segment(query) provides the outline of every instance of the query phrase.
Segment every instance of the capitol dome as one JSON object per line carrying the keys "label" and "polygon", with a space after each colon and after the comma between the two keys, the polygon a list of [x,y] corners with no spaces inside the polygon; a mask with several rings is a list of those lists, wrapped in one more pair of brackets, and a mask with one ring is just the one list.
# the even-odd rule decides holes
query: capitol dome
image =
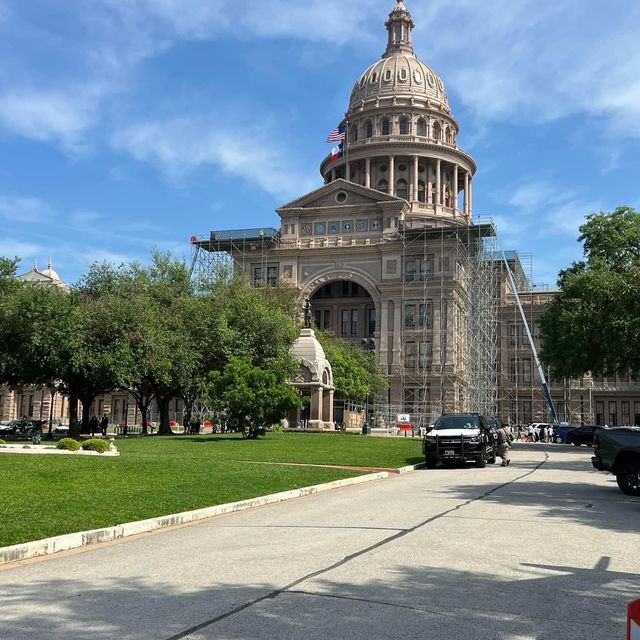
{"label": "capitol dome", "polygon": [[350,109],[356,108],[364,102],[372,98],[406,97],[426,99],[448,105],[447,95],[441,78],[429,67],[416,57],[412,44],[412,30],[415,26],[411,17],[402,0],[398,0],[397,5],[391,13],[386,25],[389,35],[387,48],[381,59],[366,69],[355,84],[350,99]]}

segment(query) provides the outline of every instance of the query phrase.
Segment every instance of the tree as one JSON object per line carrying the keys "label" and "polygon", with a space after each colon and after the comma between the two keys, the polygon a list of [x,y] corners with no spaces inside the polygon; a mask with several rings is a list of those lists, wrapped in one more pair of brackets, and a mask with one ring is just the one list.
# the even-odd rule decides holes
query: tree
{"label": "tree", "polygon": [[295,389],[286,383],[283,371],[263,369],[233,357],[221,372],[211,372],[204,399],[219,411],[225,414],[230,423],[238,427],[245,438],[255,438],[267,428],[285,418],[288,412],[300,404],[300,400]]}
{"label": "tree", "polygon": [[588,216],[585,224],[581,226],[579,239],[584,245],[584,260],[575,263],[559,274],[558,283],[559,291],[545,309],[540,319],[542,342],[541,358],[555,376],[578,377],[590,371],[597,376],[631,372],[636,375],[640,374],[640,213],[629,207],[620,207],[610,213],[599,213]]}
{"label": "tree", "polygon": [[338,396],[356,401],[363,401],[367,398],[377,398],[386,388],[387,384],[383,376],[379,373],[375,354],[366,351],[359,346],[337,338],[331,333],[317,331],[316,335],[321,344],[332,367],[334,385]]}

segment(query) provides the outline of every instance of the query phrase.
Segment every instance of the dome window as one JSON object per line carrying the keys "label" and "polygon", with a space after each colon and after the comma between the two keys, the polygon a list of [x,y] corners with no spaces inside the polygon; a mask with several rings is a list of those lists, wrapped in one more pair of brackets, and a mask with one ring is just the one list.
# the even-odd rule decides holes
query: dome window
{"label": "dome window", "polygon": [[424,119],[420,118],[417,122],[416,130],[416,134],[419,136],[426,137],[427,133],[427,127],[426,123]]}
{"label": "dome window", "polygon": [[416,83],[421,84],[422,84],[423,79],[422,77],[422,73],[418,70],[417,69],[414,73],[414,79]]}
{"label": "dome window", "polygon": [[384,76],[384,80],[388,82],[391,81],[392,77],[392,73],[391,69],[387,69],[385,72]]}
{"label": "dome window", "polygon": [[358,126],[353,124],[351,137],[353,142],[357,142],[358,140]]}
{"label": "dome window", "polygon": [[384,119],[382,122],[382,128],[381,126],[382,135],[386,136],[390,135],[390,123],[388,119]]}
{"label": "dome window", "polygon": [[433,127],[432,130],[432,135],[433,139],[437,141],[441,140],[441,127],[440,123],[436,122]]}
{"label": "dome window", "polygon": [[366,136],[367,138],[371,138],[373,135],[373,126],[371,121],[367,121],[366,126]]}
{"label": "dome window", "polygon": [[405,82],[407,81],[408,75],[406,68],[399,71],[399,77],[400,81]]}
{"label": "dome window", "polygon": [[348,198],[348,194],[344,191],[340,191],[336,194],[335,199],[337,203],[341,204],[346,202]]}
{"label": "dome window", "polygon": [[403,117],[400,121],[399,130],[400,128],[400,134],[403,135],[408,135],[409,133],[409,123],[407,119]]}
{"label": "dome window", "polygon": [[418,201],[424,203],[426,203],[426,191],[425,184],[423,181],[419,181],[418,184]]}
{"label": "dome window", "polygon": [[406,180],[401,179],[396,182],[396,197],[407,200],[408,198],[408,184]]}
{"label": "dome window", "polygon": [[377,80],[378,75],[377,72],[374,72],[371,76],[371,80],[370,80],[372,84],[376,82]]}
{"label": "dome window", "polygon": [[383,179],[383,180],[378,181],[377,186],[377,190],[386,193],[388,193],[388,181]]}
{"label": "dome window", "polygon": [[433,73],[429,72],[426,77],[428,84],[433,88],[435,88],[436,83],[435,80]]}

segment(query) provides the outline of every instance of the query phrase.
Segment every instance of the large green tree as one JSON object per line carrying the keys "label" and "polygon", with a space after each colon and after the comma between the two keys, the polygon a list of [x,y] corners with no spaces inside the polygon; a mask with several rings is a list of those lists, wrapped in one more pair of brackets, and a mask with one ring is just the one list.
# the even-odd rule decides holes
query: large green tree
{"label": "large green tree", "polygon": [[366,398],[375,399],[386,389],[387,384],[384,378],[379,372],[375,354],[365,350],[360,346],[335,337],[332,333],[317,331],[316,335],[321,344],[332,367],[334,385],[338,396],[344,399],[363,402]]}
{"label": "large green tree", "polygon": [[559,274],[558,283],[559,291],[545,309],[540,319],[542,342],[541,359],[549,366],[554,376],[578,377],[590,371],[595,375],[626,374],[630,369],[634,375],[640,375],[640,213],[629,207],[619,207],[614,212],[591,214],[580,228],[580,240],[584,246],[584,258]]}

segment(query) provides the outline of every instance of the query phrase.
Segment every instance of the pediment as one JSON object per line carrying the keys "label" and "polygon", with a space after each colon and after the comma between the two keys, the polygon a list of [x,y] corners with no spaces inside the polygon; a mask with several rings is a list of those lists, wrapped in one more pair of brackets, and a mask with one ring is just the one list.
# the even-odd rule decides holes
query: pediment
{"label": "pediment", "polygon": [[[277,209],[277,213],[291,212],[291,210],[312,210],[356,206],[379,205],[383,203],[396,203],[400,205],[406,202],[400,198],[341,179],[336,180]],[[345,194],[347,198],[341,199],[338,194]]]}

